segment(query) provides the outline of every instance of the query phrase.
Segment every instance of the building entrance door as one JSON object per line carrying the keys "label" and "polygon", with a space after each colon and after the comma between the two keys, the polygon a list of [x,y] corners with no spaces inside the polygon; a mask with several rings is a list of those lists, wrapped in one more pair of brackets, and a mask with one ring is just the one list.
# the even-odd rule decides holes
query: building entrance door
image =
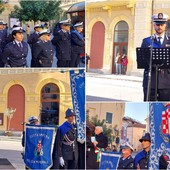
{"label": "building entrance door", "polygon": [[115,74],[116,70],[116,62],[115,64],[117,54],[120,53],[121,57],[124,53],[125,54],[127,55],[128,49],[128,32],[129,28],[128,25],[125,21],[121,21],[117,23],[114,30],[114,35],[113,50],[112,69],[112,73]]}
{"label": "building entrance door", "polygon": [[127,51],[128,43],[114,43],[113,47],[114,45],[113,56],[113,60],[112,64],[113,62],[112,73],[115,74],[116,72],[116,57],[119,52],[122,57],[123,54],[127,54]]}

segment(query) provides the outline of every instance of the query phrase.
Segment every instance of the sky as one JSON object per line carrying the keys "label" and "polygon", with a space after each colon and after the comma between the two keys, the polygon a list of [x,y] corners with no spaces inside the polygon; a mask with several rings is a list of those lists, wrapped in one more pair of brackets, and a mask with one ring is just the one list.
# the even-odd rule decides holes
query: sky
{"label": "sky", "polygon": [[125,115],[123,116],[127,116],[135,119],[136,120],[140,121],[142,123],[146,124],[145,118],[146,120],[148,113],[149,115],[149,103],[143,102],[134,102],[136,103],[132,102],[126,102],[125,105]]}

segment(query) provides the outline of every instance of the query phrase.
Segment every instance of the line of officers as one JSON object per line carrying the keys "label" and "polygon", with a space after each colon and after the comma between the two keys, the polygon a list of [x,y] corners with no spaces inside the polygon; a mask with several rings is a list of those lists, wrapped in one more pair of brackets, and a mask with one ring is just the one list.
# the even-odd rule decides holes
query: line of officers
{"label": "line of officers", "polygon": [[28,44],[30,45],[32,58],[31,59],[31,67],[52,67],[53,59],[54,54],[56,49],[57,67],[78,67],[80,62],[80,55],[85,53],[85,40],[82,33],[83,29],[83,22],[78,22],[74,25],[71,31],[71,20],[67,19],[69,20],[64,20],[59,22],[56,27],[53,34],[53,38],[51,41],[51,35],[50,31],[46,28],[42,29],[40,25],[38,24],[34,26],[34,33],[31,34],[27,41],[27,43],[23,41],[24,37],[24,29],[18,25],[14,25],[11,34],[7,35],[7,29],[3,27],[3,22],[0,22],[0,67],[28,67],[27,61],[28,51]]}

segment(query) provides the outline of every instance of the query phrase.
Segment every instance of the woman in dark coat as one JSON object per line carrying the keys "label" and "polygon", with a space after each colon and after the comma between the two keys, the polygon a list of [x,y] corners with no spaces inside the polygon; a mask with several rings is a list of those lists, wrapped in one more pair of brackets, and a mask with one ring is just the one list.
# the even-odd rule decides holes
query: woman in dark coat
{"label": "woman in dark coat", "polygon": [[50,40],[50,32],[48,30],[44,30],[40,32],[40,36],[39,41],[37,41],[33,48],[33,56],[31,56],[35,59],[36,63],[36,67],[52,67],[53,57],[54,53],[54,49],[52,44]]}

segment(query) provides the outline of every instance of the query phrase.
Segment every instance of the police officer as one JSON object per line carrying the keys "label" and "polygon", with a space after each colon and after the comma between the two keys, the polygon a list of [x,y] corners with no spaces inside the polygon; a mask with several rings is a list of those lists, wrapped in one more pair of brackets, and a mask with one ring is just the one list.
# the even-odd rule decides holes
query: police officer
{"label": "police officer", "polygon": [[73,110],[68,108],[65,114],[66,114],[66,117],[64,117],[68,120],[62,124],[58,129],[55,141],[54,148],[54,167],[55,169],[59,169],[56,162],[59,161],[60,166],[64,168],[65,169],[77,169],[78,153],[78,147],[76,139],[76,132],[74,124],[74,119],[75,115],[73,111]]}
{"label": "police officer", "polygon": [[151,142],[150,133],[145,133],[139,141],[141,142],[143,150],[136,155],[134,161],[134,167],[140,169],[148,169],[148,165],[149,161],[150,150]]}
{"label": "police officer", "polygon": [[[39,119],[35,116],[30,116],[28,119],[29,124],[34,125],[38,125],[39,123]],[[22,141],[22,146],[25,147],[25,131],[23,132]]]}
{"label": "police officer", "polygon": [[60,21],[60,26],[61,28],[57,33],[52,40],[52,44],[55,45],[56,45],[56,51],[57,63],[57,67],[69,67],[71,58],[71,39],[69,31],[70,33],[70,20],[63,20],[65,21]]}
{"label": "police officer", "polygon": [[119,169],[133,169],[134,167],[134,160],[131,155],[134,150],[132,146],[127,142],[128,143],[125,143],[122,147],[121,145],[122,152],[122,156],[119,161],[118,168]]}
{"label": "police officer", "polygon": [[35,59],[36,63],[36,67],[51,67],[52,65],[53,60],[54,50],[53,46],[50,40],[50,31],[46,29],[45,29],[40,32],[40,34],[39,41],[36,42],[34,46],[33,55],[33,59]]}
{"label": "police officer", "polygon": [[4,48],[6,44],[6,32],[4,28],[4,27],[3,23],[4,25],[3,21],[0,21],[0,67],[3,67],[4,65],[3,61],[2,60],[2,55]]}
{"label": "police officer", "polygon": [[84,38],[82,34],[83,28],[83,22],[79,22],[74,25],[75,30],[72,30],[71,33],[71,56],[70,67],[77,67],[80,61],[80,54],[85,53],[85,43]]}
{"label": "police officer", "polygon": [[[6,39],[6,44],[8,44],[8,43],[13,41],[13,39],[12,32],[11,32]],[[12,28],[12,29],[17,27],[21,27],[19,25],[15,24],[14,24]]]}
{"label": "police officer", "polygon": [[[39,35],[41,28],[42,27],[38,24],[37,23],[34,27],[34,31],[29,37],[27,41],[30,46],[32,54],[33,55],[34,46],[35,44],[39,39],[40,33]],[[32,58],[31,63],[31,67],[35,67],[36,66],[35,62],[36,63],[34,58]]]}
{"label": "police officer", "polygon": [[[143,40],[141,47],[144,48],[150,48],[151,46],[152,38],[153,40],[153,48],[161,48],[170,47],[170,37],[167,36],[165,32],[166,28],[166,22],[168,18],[167,14],[159,13],[152,16],[153,25],[155,30],[155,33],[153,37],[154,38],[148,37],[144,39]],[[160,69],[158,75],[158,98],[157,96],[158,101],[169,101],[170,99],[170,70],[168,69]],[[150,102],[155,100],[155,89],[156,81],[155,83],[156,77],[156,73],[155,68],[152,68],[151,81]],[[144,71],[143,86],[144,97],[144,101],[146,101],[147,94],[148,76],[148,69],[145,69]]]}
{"label": "police officer", "polygon": [[6,67],[26,67],[27,65],[26,59],[28,52],[28,45],[27,43],[23,41],[24,35],[23,36],[24,29],[23,31],[22,27],[14,27],[12,31],[12,36],[14,40],[6,45],[6,46],[3,53],[2,59]]}
{"label": "police officer", "polygon": [[[29,124],[34,125],[38,125],[39,123],[39,119],[35,116],[30,116],[28,119]],[[25,147],[25,131],[23,131],[22,140],[22,147]],[[24,153],[21,153],[23,160],[24,158]],[[25,166],[25,169],[28,169],[30,169],[26,167],[28,166]]]}

